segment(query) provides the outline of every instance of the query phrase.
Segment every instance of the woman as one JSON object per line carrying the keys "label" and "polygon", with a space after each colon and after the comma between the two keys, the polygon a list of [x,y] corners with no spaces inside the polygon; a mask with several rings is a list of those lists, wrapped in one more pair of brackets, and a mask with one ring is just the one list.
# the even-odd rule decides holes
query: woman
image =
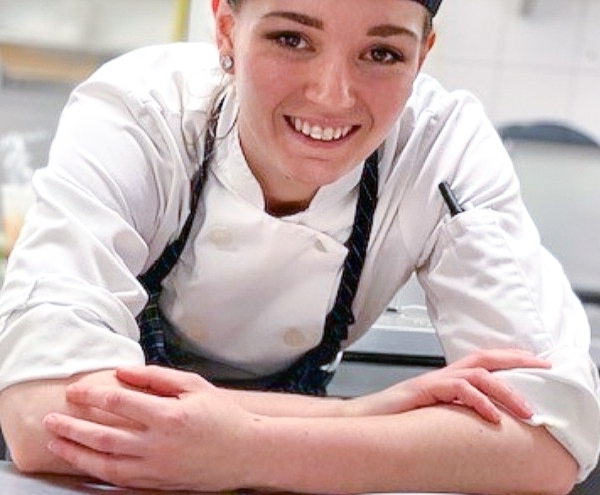
{"label": "woman", "polygon": [[[61,118],[48,166],[34,178],[38,197],[11,258],[2,299],[0,411],[3,429],[17,466],[22,470],[86,473],[120,485],[147,488],[212,490],[258,488],[304,492],[429,491],[565,494],[595,466],[598,450],[597,374],[588,353],[590,327],[557,262],[540,247],[538,235],[522,203],[511,162],[478,103],[468,93],[449,93],[419,71],[436,38],[430,24],[441,2],[430,0],[229,0],[216,5],[217,48],[193,44],[144,48],[107,64],[75,91]],[[372,395],[348,400],[321,397],[341,350],[366,331],[414,270],[427,294],[430,315],[451,365]]]}

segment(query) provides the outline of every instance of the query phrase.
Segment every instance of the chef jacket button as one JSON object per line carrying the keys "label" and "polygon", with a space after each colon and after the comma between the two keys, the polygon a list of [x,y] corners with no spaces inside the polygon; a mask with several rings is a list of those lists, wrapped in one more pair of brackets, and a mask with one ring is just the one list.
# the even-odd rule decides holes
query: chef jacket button
{"label": "chef jacket button", "polygon": [[283,340],[286,345],[292,347],[301,347],[305,345],[306,339],[305,335],[301,331],[296,328],[290,328],[284,333]]}
{"label": "chef jacket button", "polygon": [[317,250],[321,252],[327,252],[327,249],[324,243],[321,239],[317,238],[314,244]]}
{"label": "chef jacket button", "polygon": [[232,240],[232,236],[230,231],[227,227],[223,226],[216,226],[211,229],[209,236],[209,240],[214,244],[219,247],[225,247],[231,244]]}

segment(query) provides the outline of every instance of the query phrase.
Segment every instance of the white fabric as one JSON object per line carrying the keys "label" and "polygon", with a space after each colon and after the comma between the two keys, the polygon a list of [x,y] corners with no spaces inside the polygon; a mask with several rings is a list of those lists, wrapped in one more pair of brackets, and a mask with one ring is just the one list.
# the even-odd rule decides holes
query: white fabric
{"label": "white fabric", "polygon": [[[108,63],[74,92],[61,118],[47,168],[37,173],[33,182],[38,197],[10,259],[0,303],[0,387],[38,378],[64,377],[79,372],[144,363],[135,318],[147,300],[136,279],[177,236],[189,211],[190,180],[203,152],[203,134],[216,87],[222,82],[216,53],[210,45],[188,43],[142,49]],[[509,384],[524,393],[537,412],[532,421],[546,426],[580,461],[582,479],[597,462],[600,428],[597,370],[588,353],[590,331],[583,309],[573,294],[559,264],[539,245],[539,237],[520,199],[519,186],[510,159],[477,100],[467,92],[447,92],[431,77],[420,75],[408,105],[382,146],[379,199],[369,251],[355,304],[356,324],[350,328],[352,343],[367,330],[414,270],[426,293],[430,316],[450,362],[478,348],[522,347],[553,360],[552,370],[512,370],[501,373]],[[306,212],[280,219],[265,214],[261,190],[242,156],[236,129],[236,97],[229,89],[218,128],[217,152],[203,193],[197,219],[179,264],[165,282],[161,307],[176,329],[194,341],[195,350],[230,373],[253,377],[283,368],[320,340],[325,317],[336,294],[354,212],[360,169],[321,189]],[[451,218],[436,186],[446,179],[469,210]]]}

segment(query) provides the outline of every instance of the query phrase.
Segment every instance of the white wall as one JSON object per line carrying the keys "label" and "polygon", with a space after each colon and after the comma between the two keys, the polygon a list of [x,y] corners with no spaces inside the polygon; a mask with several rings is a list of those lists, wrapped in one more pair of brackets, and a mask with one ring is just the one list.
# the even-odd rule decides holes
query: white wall
{"label": "white wall", "polygon": [[569,123],[600,138],[600,65],[600,2],[596,0],[446,0],[442,6],[437,20],[438,42],[425,69],[436,75],[448,88],[467,88],[473,90],[483,101],[491,118],[499,125],[513,121],[529,121],[535,119],[559,120]]}
{"label": "white wall", "polygon": [[190,40],[214,41],[214,26],[213,17],[210,0],[192,0],[192,5],[190,18],[189,35]]}

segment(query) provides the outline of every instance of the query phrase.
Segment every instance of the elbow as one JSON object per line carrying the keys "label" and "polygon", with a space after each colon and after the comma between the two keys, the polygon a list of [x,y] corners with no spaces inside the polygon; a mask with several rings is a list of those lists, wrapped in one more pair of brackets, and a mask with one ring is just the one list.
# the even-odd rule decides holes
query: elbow
{"label": "elbow", "polygon": [[21,472],[33,474],[42,473],[47,471],[44,466],[39,455],[34,452],[29,452],[28,454],[24,454],[24,450],[19,448],[10,448],[11,456],[11,460],[16,469]]}
{"label": "elbow", "polygon": [[8,418],[4,417],[2,423],[2,430],[4,434],[6,446],[10,453],[11,460],[14,465],[19,471],[27,473],[36,473],[48,471],[47,461],[50,456],[50,452],[46,449],[40,434],[41,425],[24,415],[18,418]]}
{"label": "elbow", "polygon": [[15,467],[25,473],[36,473],[77,474],[76,470],[71,466],[51,453],[47,447],[52,435],[44,428],[43,419],[50,411],[71,412],[65,398],[64,388],[74,380],[79,380],[89,376],[98,383],[117,383],[113,369],[63,379],[41,380],[19,383],[1,391],[0,396],[0,411],[1,427]]}
{"label": "elbow", "polygon": [[3,432],[5,433],[5,441],[10,453],[11,461],[16,469],[24,473],[32,474],[45,473],[68,474],[75,474],[74,470],[69,466],[51,453],[46,447],[49,437],[44,431],[40,421],[33,418],[29,421],[25,418],[21,420],[9,423],[3,420],[2,425]]}
{"label": "elbow", "polygon": [[6,445],[10,453],[11,461],[19,471],[29,473],[54,472],[60,473],[65,472],[65,465],[47,449],[47,444],[50,439],[50,435],[45,429],[42,423],[42,419],[46,412],[42,409],[26,406],[37,403],[31,397],[20,393],[24,387],[14,386],[0,393],[0,415],[2,431]]}
{"label": "elbow", "polygon": [[[550,459],[542,455],[537,463],[538,465],[535,469],[537,476],[531,476],[528,481],[523,480],[527,484],[523,488],[522,495],[567,495],[571,493],[577,482],[579,470],[579,466],[576,460],[565,450],[560,446],[561,451]],[[515,495],[514,490],[509,495]]]}
{"label": "elbow", "polygon": [[576,480],[576,476],[565,476],[560,479],[556,479],[554,484],[550,486],[543,490],[539,490],[539,495],[567,495],[571,493],[575,486]]}
{"label": "elbow", "polygon": [[541,426],[527,426],[520,424],[528,434],[517,440],[517,446],[513,443],[507,450],[506,454],[512,461],[512,468],[507,471],[502,485],[498,491],[498,495],[567,495],[571,493],[578,480],[580,467],[577,460],[547,429]]}
{"label": "elbow", "polygon": [[546,482],[542,493],[550,495],[567,495],[572,492],[578,480],[579,476],[580,467],[578,462],[572,454],[549,433],[546,433],[546,437],[553,446],[547,449],[553,451],[553,455],[545,458],[546,463],[542,461],[541,471],[546,473]]}
{"label": "elbow", "polygon": [[569,459],[567,463],[568,465],[563,468],[560,476],[555,476],[554,485],[554,489],[548,488],[545,493],[552,495],[568,495],[574,488],[578,478],[579,466],[577,462],[568,454]]}
{"label": "elbow", "polygon": [[[552,481],[550,482],[546,481],[545,485],[538,485],[523,493],[522,495],[570,495],[575,486],[576,478],[572,477],[566,477],[559,479],[555,476],[548,476]],[[508,495],[515,495],[514,492],[505,494]]]}
{"label": "elbow", "polygon": [[552,471],[552,467],[547,467],[547,476],[543,479],[532,478],[527,480],[523,478],[517,486],[507,490],[500,490],[498,495],[570,495],[576,484],[576,477],[570,473],[566,473],[563,475],[557,475]]}

